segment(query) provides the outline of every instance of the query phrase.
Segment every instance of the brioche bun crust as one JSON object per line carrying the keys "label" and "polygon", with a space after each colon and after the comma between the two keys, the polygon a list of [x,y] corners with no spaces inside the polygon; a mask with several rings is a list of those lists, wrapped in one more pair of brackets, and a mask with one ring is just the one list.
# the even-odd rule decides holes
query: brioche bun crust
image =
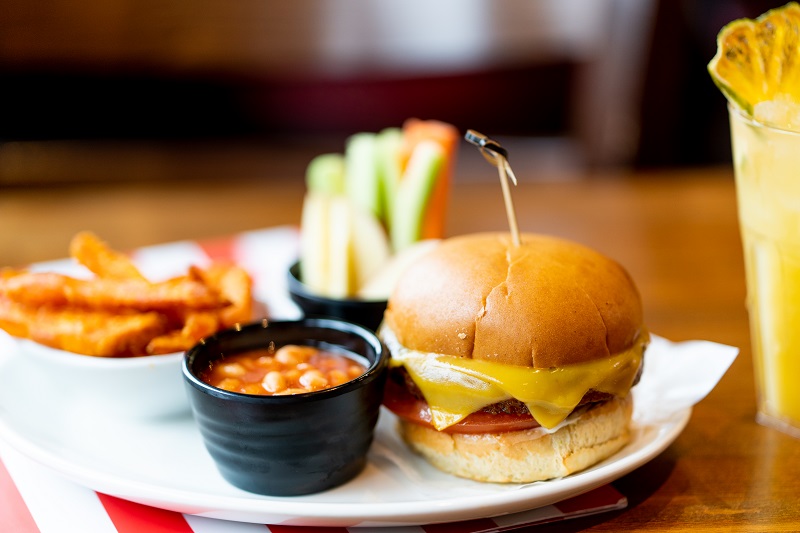
{"label": "brioche bun crust", "polygon": [[630,348],[643,330],[643,314],[640,296],[630,276],[618,263],[587,247],[554,237],[534,234],[521,234],[521,246],[514,246],[508,233],[479,233],[447,239],[408,268],[398,282],[388,304],[385,320],[403,346],[415,350],[538,368],[551,368],[609,357]]}
{"label": "brioche bun crust", "polygon": [[544,433],[540,430],[513,431],[504,433],[470,434],[447,433],[400,419],[398,423],[399,433],[410,448],[441,470],[450,474],[478,481],[505,483],[527,483],[562,477],[585,469],[609,457],[624,447],[630,440],[629,424],[632,411],[632,399],[630,395],[623,399],[615,398],[583,413],[578,420],[551,433]]}

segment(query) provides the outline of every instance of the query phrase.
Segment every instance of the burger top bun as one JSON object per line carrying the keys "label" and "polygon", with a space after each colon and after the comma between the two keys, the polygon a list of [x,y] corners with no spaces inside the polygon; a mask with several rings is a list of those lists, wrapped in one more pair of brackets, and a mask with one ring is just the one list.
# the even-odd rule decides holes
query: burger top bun
{"label": "burger top bun", "polygon": [[408,268],[398,282],[388,304],[385,321],[402,345],[413,350],[540,368],[550,368],[608,357],[630,348],[643,329],[643,314],[640,296],[630,276],[618,263],[587,247],[554,237],[532,234],[521,234],[521,246],[514,246],[508,233],[479,233],[447,239]]}

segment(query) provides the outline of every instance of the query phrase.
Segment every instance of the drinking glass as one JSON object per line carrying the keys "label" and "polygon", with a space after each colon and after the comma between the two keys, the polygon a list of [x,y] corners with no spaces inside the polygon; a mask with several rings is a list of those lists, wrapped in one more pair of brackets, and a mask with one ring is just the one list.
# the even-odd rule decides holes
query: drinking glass
{"label": "drinking glass", "polygon": [[747,305],[750,321],[757,400],[757,422],[776,428],[800,438],[800,133],[777,128],[760,123],[733,107],[729,107],[734,167],[739,217],[744,253],[747,290]]}

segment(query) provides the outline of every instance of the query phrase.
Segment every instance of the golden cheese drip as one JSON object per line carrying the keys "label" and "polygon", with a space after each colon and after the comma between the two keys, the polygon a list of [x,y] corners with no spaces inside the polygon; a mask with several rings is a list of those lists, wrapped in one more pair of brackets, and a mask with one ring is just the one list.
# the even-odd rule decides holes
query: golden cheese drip
{"label": "golden cheese drip", "polygon": [[643,353],[650,336],[646,333],[642,333],[630,349],[605,359],[550,369],[532,368],[416,351],[402,347],[387,327],[380,334],[392,353],[391,366],[404,366],[430,406],[432,421],[437,430],[441,430],[458,422],[470,414],[492,404],[514,398],[526,404],[531,414],[541,426],[550,429],[563,422],[590,389],[622,397],[627,395],[642,364]]}

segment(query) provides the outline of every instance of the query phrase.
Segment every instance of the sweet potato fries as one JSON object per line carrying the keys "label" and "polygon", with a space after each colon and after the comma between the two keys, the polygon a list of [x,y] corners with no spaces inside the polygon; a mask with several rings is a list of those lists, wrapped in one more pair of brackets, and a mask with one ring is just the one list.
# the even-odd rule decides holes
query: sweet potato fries
{"label": "sweet potato fries", "polygon": [[203,338],[219,330],[251,319],[253,310],[251,278],[243,269],[233,264],[215,263],[206,268],[190,267],[186,275],[159,282],[148,281],[126,255],[111,249],[92,233],[82,232],[75,236],[70,244],[70,255],[94,275],[89,279],[79,279],[56,273],[6,269],[0,271],[0,328],[14,336],[27,338],[52,347],[87,355],[109,357],[151,355],[184,351]]}

